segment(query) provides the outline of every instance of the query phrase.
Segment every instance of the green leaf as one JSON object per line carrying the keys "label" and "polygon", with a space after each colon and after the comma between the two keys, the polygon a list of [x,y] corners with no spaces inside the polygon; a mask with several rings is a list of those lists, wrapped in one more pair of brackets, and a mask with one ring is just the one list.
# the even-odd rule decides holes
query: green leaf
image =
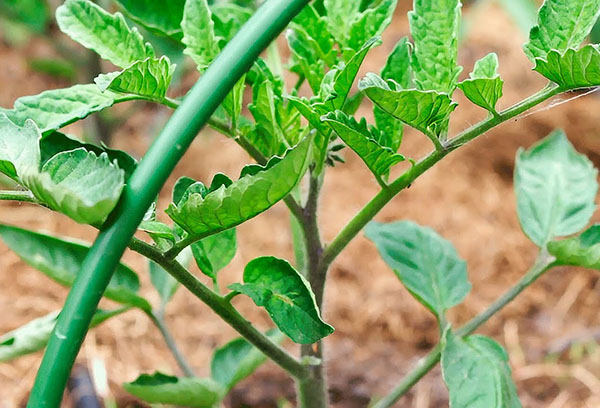
{"label": "green leaf", "polygon": [[563,52],[570,48],[577,49],[590,32],[600,13],[600,0],[545,0],[539,11],[537,25],[531,29],[528,42],[524,47],[525,52],[532,61],[538,58],[545,58],[547,53],[553,50]]}
{"label": "green leaf", "polygon": [[[381,75],[384,80],[392,80],[396,82],[401,89],[407,89],[411,87],[412,81],[412,73],[410,65],[410,61],[411,45],[407,37],[403,37],[397,44],[388,58],[386,64],[381,71]],[[384,146],[388,147],[395,152],[399,150],[403,135],[403,123],[377,106],[373,105],[373,110],[376,126],[381,132],[379,143]]]}
{"label": "green leaf", "polygon": [[600,51],[596,45],[587,45],[578,50],[570,49],[563,52],[559,52],[555,50],[549,51],[544,59],[540,58],[535,59],[536,67],[533,69],[560,86],[564,90],[592,87],[600,85]]}
{"label": "green leaf", "polygon": [[323,98],[323,102],[327,105],[336,109],[342,109],[346,101],[359,70],[368,52],[375,46],[381,44],[381,40],[379,37],[375,37],[366,42],[350,59],[347,64],[337,67],[329,73],[333,75],[333,86],[331,87],[330,96]]}
{"label": "green leaf", "polygon": [[164,404],[169,404],[197,408],[215,408],[221,400],[224,393],[222,387],[217,383],[211,379],[207,378],[185,377],[179,378],[158,372],[151,375],[147,374],[140,375],[135,381],[123,384],[123,388],[129,393],[149,403]]}
{"label": "green leaf", "polygon": [[326,18],[329,31],[340,45],[346,45],[351,27],[359,12],[360,3],[359,1],[337,0],[324,0],[324,4],[327,14]]}
{"label": "green leaf", "polygon": [[303,27],[293,25],[291,29],[286,32],[286,38],[292,55],[291,70],[299,73],[305,76],[313,92],[318,92],[322,80],[325,74],[325,63],[320,52],[319,44],[305,31]]}
{"label": "green leaf", "polygon": [[[212,378],[223,386],[227,393],[238,383],[250,375],[261,365],[267,360],[267,357],[260,351],[243,338],[237,338],[216,350],[212,357],[211,366],[211,374]],[[284,337],[282,333],[275,329],[270,331],[266,334],[273,342],[280,343]]]}
{"label": "green leaf", "polygon": [[175,241],[176,237],[172,228],[165,224],[161,222],[157,221],[145,220],[147,221],[142,221],[138,227],[138,229],[147,233],[154,238],[160,238],[165,239],[171,241]]}
{"label": "green leaf", "polygon": [[444,337],[444,346],[441,359],[443,376],[450,393],[450,407],[455,408],[520,408],[521,406],[512,378],[507,354],[501,346],[493,340],[484,336],[475,335],[462,339],[448,331]]}
{"label": "green leaf", "polygon": [[[79,273],[90,246],[78,242],[65,240],[60,238],[6,225],[0,223],[0,236],[6,245],[18,255],[21,259],[34,268],[40,271],[63,286],[71,286]],[[106,298],[128,305],[139,307],[145,310],[151,310],[150,306],[146,300],[138,296],[139,280],[135,272],[120,262],[104,294]]]}
{"label": "green leaf", "polygon": [[24,126],[26,119],[33,119],[43,135],[45,135],[86,117],[91,114],[109,107],[116,103],[131,99],[130,97],[115,94],[109,91],[102,93],[96,84],[88,84],[84,85],[76,85],[69,88],[44,91],[38,95],[21,97],[16,100],[12,110],[0,108],[0,113],[5,113],[9,119],[19,126]]}
{"label": "green leaf", "polygon": [[500,0],[499,3],[512,18],[523,33],[528,34],[533,26],[536,24],[537,14],[537,5],[535,0]]}
{"label": "green leaf", "polygon": [[367,225],[365,233],[366,237],[375,243],[382,258],[394,271],[400,280],[412,294],[441,320],[446,310],[462,302],[471,289],[471,285],[468,281],[465,261],[460,258],[451,242],[447,241],[430,228],[421,226],[409,221],[401,221],[387,224],[372,222]]}
{"label": "green leaf", "polygon": [[243,278],[244,284],[231,284],[229,288],[252,298],[256,305],[264,307],[280,330],[296,343],[303,344],[312,344],[333,333],[334,329],[322,320],[312,292],[307,281],[287,261],[272,257],[260,257],[248,263],[245,269]]}
{"label": "green leaf", "polygon": [[44,164],[40,172],[35,171],[29,172],[21,176],[24,185],[31,190],[35,197],[52,209],[68,216],[80,223],[96,225],[101,224],[115,207],[124,186],[124,172],[114,164],[110,162],[105,152],[99,156],[82,148],[60,153],[54,156]]}
{"label": "green leaf", "polygon": [[158,32],[170,36],[179,37],[181,34],[181,28],[180,24],[183,17],[183,13],[185,0],[172,0],[161,2],[153,0],[116,0],[124,9],[129,17],[137,23],[145,27],[154,32]]}
{"label": "green leaf", "polygon": [[393,82],[385,81],[375,74],[370,73],[359,82],[359,87],[379,108],[410,126],[428,135],[439,135],[446,130],[449,117],[457,105],[447,94],[434,91],[423,91],[411,89],[407,90],[397,90]]}
{"label": "green leaf", "polygon": [[[12,331],[6,333],[0,337],[0,363],[9,361],[24,355],[33,353],[45,348],[49,340],[59,314],[59,310],[44,316],[33,320],[26,324]],[[120,314],[128,310],[127,307],[110,311],[102,310],[97,310],[92,319],[91,327],[95,327],[110,318]]]}
{"label": "green leaf", "polygon": [[197,265],[201,272],[215,281],[218,272],[230,263],[235,255],[237,249],[236,230],[233,228],[217,234],[209,236],[191,245],[191,250]]}
{"label": "green leaf", "polygon": [[[164,310],[167,304],[175,294],[180,285],[180,283],[159,265],[149,260],[149,273],[151,282],[159,294],[161,300],[160,309]],[[179,253],[175,259],[183,266],[187,268],[189,265],[191,258],[191,251],[188,247]]]}
{"label": "green leaf", "polygon": [[577,153],[562,131],[555,131],[543,140],[527,150],[520,150],[517,155],[515,174],[515,185],[518,215],[522,227],[527,236],[540,247],[544,247],[552,238],[573,234],[584,228],[595,210],[594,200],[598,187],[597,180],[597,171],[587,157]]}
{"label": "green leaf", "polygon": [[5,114],[0,113],[0,171],[19,183],[20,181],[20,176],[25,173],[31,171],[37,171],[40,161],[40,157],[39,140],[41,135],[34,122],[30,120],[26,121],[23,127],[20,127],[11,122]]}
{"label": "green leaf", "polygon": [[379,135],[377,129],[368,127],[365,118],[359,122],[340,111],[328,113],[323,119],[349,147],[357,153],[377,178],[382,177],[386,177],[391,167],[404,160],[403,156],[394,152],[390,148],[382,146],[378,143]]}
{"label": "green leaf", "polygon": [[497,115],[496,104],[502,95],[503,87],[503,82],[498,73],[498,59],[496,53],[491,53],[476,62],[473,72],[470,74],[470,78],[458,84],[458,86],[469,100],[475,104]]}
{"label": "green leaf", "polygon": [[347,46],[354,50],[359,50],[368,39],[381,35],[391,22],[397,4],[397,0],[381,0],[377,6],[372,8],[368,8],[362,12],[356,17],[356,21],[351,26],[347,43]]}
{"label": "green leaf", "polygon": [[457,79],[462,69],[457,63],[458,41],[458,36],[461,14],[461,4],[459,0],[414,0],[414,10],[409,13],[409,20],[414,43],[414,50],[411,63],[418,88],[422,90],[433,90],[451,95],[456,86]]}
{"label": "green leaf", "polygon": [[49,14],[48,5],[45,0],[3,0],[0,4],[0,15],[5,15],[12,21],[25,24],[29,29],[39,34],[42,34],[46,28],[49,18]]}
{"label": "green leaf", "polygon": [[151,58],[136,62],[131,66],[122,71],[99,75],[94,81],[103,93],[108,89],[117,92],[138,95],[151,100],[162,101],[165,97],[175,69],[175,65],[172,65],[167,57],[164,56],[159,59]]}
{"label": "green leaf", "polygon": [[220,42],[222,47],[228,42],[229,42],[240,29],[248,20],[252,15],[252,9],[228,2],[218,2],[215,4],[211,5],[212,18],[214,23],[214,29],[215,35],[221,39]]}
{"label": "green leaf", "polygon": [[337,52],[334,48],[334,40],[327,27],[327,21],[325,17],[319,15],[316,9],[312,5],[308,5],[297,15],[293,21],[292,28],[300,27],[306,32],[308,36],[316,42],[317,46],[317,53],[330,68],[337,63]]}
{"label": "green leaf", "polygon": [[121,13],[110,14],[89,0],[68,0],[56,10],[56,18],[60,29],[74,40],[86,47],[95,51],[103,58],[122,68],[128,67],[137,61],[155,57],[153,47],[142,38],[136,28],[130,29]]}
{"label": "green leaf", "polygon": [[562,265],[568,265],[579,266],[592,269],[600,270],[600,224],[595,224],[584,231],[581,235],[557,241],[551,241],[546,245],[550,254],[556,257],[558,263]]}
{"label": "green leaf", "polygon": [[237,129],[239,120],[244,104],[243,98],[246,84],[245,83],[246,78],[245,74],[236,84],[231,91],[224,100],[222,105],[225,110],[231,119],[231,129]]}
{"label": "green leaf", "polygon": [[206,68],[218,54],[220,50],[214,31],[214,23],[212,20],[212,14],[206,0],[187,0],[185,6],[181,26],[183,30],[183,37],[182,41],[186,46],[184,53],[190,56],[198,66],[200,70]]}
{"label": "green leaf", "polygon": [[223,186],[203,197],[201,193],[193,193],[185,200],[177,204],[171,204],[165,212],[178,224],[194,237],[203,238],[234,227],[266,210],[285,197],[301,179],[305,172],[311,157],[310,150],[312,139],[308,136],[279,161],[274,162],[264,170],[252,175],[247,175],[227,187]]}
{"label": "green leaf", "polygon": [[116,162],[119,168],[125,171],[126,179],[129,178],[137,166],[137,161],[126,152],[119,150],[111,149],[105,146],[99,146],[89,143],[85,143],[59,132],[54,132],[45,136],[40,140],[39,144],[41,152],[41,164],[44,165],[49,159],[62,152],[82,148],[99,156],[105,153],[111,162]]}

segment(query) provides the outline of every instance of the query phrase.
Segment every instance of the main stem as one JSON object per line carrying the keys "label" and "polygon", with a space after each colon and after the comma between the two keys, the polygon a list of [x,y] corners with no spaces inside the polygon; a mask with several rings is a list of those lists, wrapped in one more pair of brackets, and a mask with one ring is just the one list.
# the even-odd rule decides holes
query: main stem
{"label": "main stem", "polygon": [[[456,331],[456,335],[465,336],[472,333],[505,306],[513,300],[547,271],[555,266],[552,259],[546,254],[541,254],[532,268],[524,275],[522,279],[518,282],[493,303],[483,312],[475,317],[461,328]],[[439,343],[427,356],[422,359],[419,363],[401,382],[391,393],[376,403],[372,408],[387,408],[391,407],[440,361],[442,348]]]}
{"label": "main stem", "polygon": [[190,91],[136,169],[125,187],[116,209],[111,215],[88,253],[61,312],[47,346],[28,404],[28,408],[58,408],[71,370],[99,302],[125,249],[130,242],[144,214],[195,137],[237,82],[266,47],[307,4],[310,0],[268,0],[257,11],[223,50]]}
{"label": "main stem", "polygon": [[[320,310],[323,311],[323,301],[326,278],[326,270],[320,268],[321,256],[323,251],[317,219],[319,194],[322,182],[322,175],[315,175],[311,170],[308,195],[300,220],[303,230],[307,255],[307,279],[315,295],[315,301]],[[301,358],[314,361],[309,366],[310,374],[308,378],[297,381],[298,407],[303,408],[326,408],[328,404],[328,389],[324,361],[323,340],[314,344],[301,346]]]}

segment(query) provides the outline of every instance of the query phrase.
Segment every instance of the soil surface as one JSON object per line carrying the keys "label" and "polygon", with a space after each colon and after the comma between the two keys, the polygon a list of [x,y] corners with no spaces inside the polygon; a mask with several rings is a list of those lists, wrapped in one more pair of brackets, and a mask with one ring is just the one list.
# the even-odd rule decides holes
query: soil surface
{"label": "soil surface", "polygon": [[[473,288],[465,302],[450,312],[450,320],[458,326],[483,310],[528,271],[536,255],[536,247],[521,233],[516,214],[512,175],[517,149],[529,146],[556,128],[564,129],[575,146],[600,166],[600,99],[592,94],[564,104],[560,102],[581,94],[569,94],[503,125],[446,158],[396,198],[376,218],[380,221],[409,219],[431,227],[453,242],[466,261]],[[389,268],[379,258],[373,245],[362,236],[357,237],[333,264],[327,288],[324,318],[337,329],[326,341],[327,365],[333,406],[343,408],[366,407],[371,397],[385,395],[437,343],[438,331],[434,317],[409,295]],[[524,408],[571,408],[600,407],[600,353],[595,346],[578,346],[552,358],[548,353],[568,341],[582,342],[600,323],[600,291],[597,272],[563,267],[543,277],[479,330],[505,345]],[[120,389],[122,381],[131,381],[141,372],[161,371],[178,374],[177,366],[162,342],[158,332],[141,312],[133,311],[113,319],[90,332],[80,353],[80,361],[107,370],[112,392],[122,406],[139,406]],[[531,65],[520,49],[525,37],[498,7],[490,6],[464,11],[468,26],[459,56],[466,76],[477,59],[494,50],[500,58],[500,73],[506,84],[500,107],[505,108],[543,87],[545,81],[531,70]],[[27,265],[0,243],[0,334],[60,308],[68,291]],[[185,290],[180,290],[168,308],[168,324],[199,375],[208,375],[212,350],[236,336],[234,331]],[[347,163],[328,170],[319,216],[325,241],[330,240],[379,189],[363,163],[349,150],[344,152]],[[233,262],[220,275],[221,287],[239,280],[245,263],[264,254],[293,259],[287,209],[281,204],[238,228],[239,250]],[[216,171],[236,176],[248,157],[236,144],[207,130],[197,138],[161,194],[160,209],[166,208],[174,181],[183,174],[207,182]],[[42,41],[35,41],[20,50],[0,44],[0,106],[11,106],[16,98],[69,84],[30,71],[26,59],[52,54]],[[283,400],[293,401],[294,386],[281,370],[269,363],[233,390],[226,407],[274,407]],[[1,202],[0,222],[93,241],[96,231],[31,205]],[[140,158],[171,112],[159,107],[143,105],[114,136],[114,145]],[[25,402],[42,354],[37,353],[0,366],[0,407],[15,408]],[[433,370],[396,407],[432,408],[448,406],[447,393],[438,369]],[[373,51],[363,72],[379,70],[394,43],[409,32],[403,9],[385,35],[383,45]],[[458,90],[454,96],[460,105],[452,120],[452,135],[486,117],[484,111],[469,104]],[[432,148],[425,136],[407,130],[401,152],[412,157],[421,157]],[[268,316],[245,298],[235,298],[235,305],[263,330],[271,326]],[[147,264],[135,254],[126,253],[124,261],[140,272],[144,296],[157,300],[146,273]],[[370,118],[370,107],[367,102],[359,113]],[[79,124],[68,129],[72,134],[82,134]],[[295,353],[297,346],[285,344]]]}

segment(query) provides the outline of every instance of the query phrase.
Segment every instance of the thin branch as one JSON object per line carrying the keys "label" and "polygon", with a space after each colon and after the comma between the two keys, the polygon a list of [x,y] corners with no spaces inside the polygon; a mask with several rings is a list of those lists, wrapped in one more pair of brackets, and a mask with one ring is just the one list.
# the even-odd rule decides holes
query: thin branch
{"label": "thin branch", "polygon": [[0,190],[0,201],[15,201],[26,202],[30,203],[41,204],[33,195],[30,191],[26,191],[4,190]]}
{"label": "thin branch", "polygon": [[[542,253],[538,258],[532,268],[524,275],[522,279],[518,282],[487,308],[486,310],[475,317],[465,325],[456,331],[456,335],[463,336],[469,335],[505,306],[513,300],[547,271],[557,265],[547,254]],[[392,390],[392,392],[384,398],[378,401],[372,408],[390,408],[404,395],[426,374],[439,362],[441,355],[442,349],[439,343],[431,352],[424,357],[412,371],[407,374],[398,386]]]}
{"label": "thin branch", "polygon": [[215,293],[200,281],[176,260],[168,259],[156,248],[134,237],[129,245],[131,249],[150,259],[158,264],[210,308],[249,342],[295,378],[302,379],[309,375],[308,368],[293,357],[285,350],[273,342],[259,331],[249,322],[230,304],[229,300]]}
{"label": "thin branch", "polygon": [[502,112],[497,116],[490,117],[467,129],[454,138],[447,141],[443,150],[436,150],[418,162],[406,172],[389,185],[388,189],[381,190],[344,228],[324,250],[322,261],[322,268],[327,268],[345,247],[380,210],[401,191],[411,184],[419,177],[451,152],[502,123],[507,121],[519,115],[529,109],[547,100],[561,91],[558,87],[550,85],[521,102]]}
{"label": "thin branch", "polygon": [[159,330],[168,347],[180,368],[187,377],[194,377],[195,375],[194,371],[187,361],[183,354],[180,350],[176,342],[168,328],[164,319],[164,316],[160,313],[146,312],[147,315]]}

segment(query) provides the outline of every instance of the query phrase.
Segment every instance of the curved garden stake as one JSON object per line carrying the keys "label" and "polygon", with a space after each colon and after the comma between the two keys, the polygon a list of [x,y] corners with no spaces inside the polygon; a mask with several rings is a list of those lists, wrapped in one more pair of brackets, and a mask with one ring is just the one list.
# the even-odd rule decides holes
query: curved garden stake
{"label": "curved garden stake", "polygon": [[67,379],[101,297],[123,253],[144,215],[166,180],[194,138],[229,92],[262,51],[309,1],[305,0],[269,0],[256,12],[208,69],[189,93],[179,108],[175,112],[130,179],[124,191],[119,204],[98,236],[83,265],[81,271],[68,296],[49,342],[32,391],[28,407],[59,407]]}

